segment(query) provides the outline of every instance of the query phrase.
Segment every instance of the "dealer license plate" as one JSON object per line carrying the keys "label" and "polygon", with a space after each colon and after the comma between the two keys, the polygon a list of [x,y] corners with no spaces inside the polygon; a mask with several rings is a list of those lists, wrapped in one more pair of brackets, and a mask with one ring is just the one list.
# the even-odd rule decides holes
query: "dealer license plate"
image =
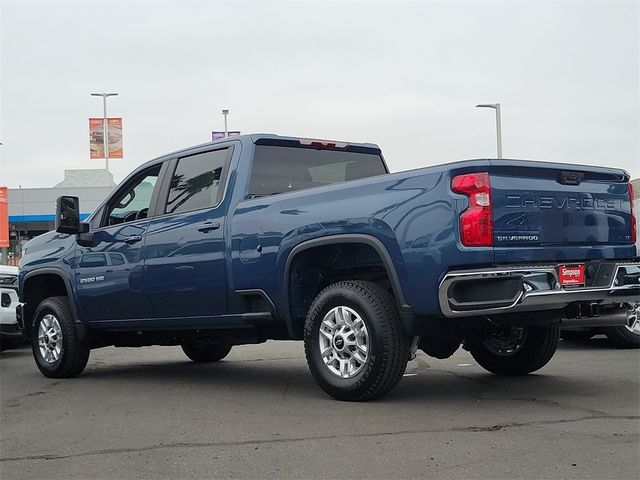
{"label": "dealer license plate", "polygon": [[585,267],[583,263],[578,265],[563,265],[559,266],[559,278],[561,286],[583,286],[585,283]]}

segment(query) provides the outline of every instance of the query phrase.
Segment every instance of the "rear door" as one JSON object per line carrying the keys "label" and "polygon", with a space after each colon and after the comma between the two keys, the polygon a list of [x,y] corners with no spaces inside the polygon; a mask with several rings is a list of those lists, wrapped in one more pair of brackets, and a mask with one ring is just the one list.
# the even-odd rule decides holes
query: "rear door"
{"label": "rear door", "polygon": [[607,258],[620,258],[631,257],[631,219],[628,177],[622,170],[595,167],[553,164],[541,162],[492,161],[490,173],[496,262],[520,260],[556,261]]}
{"label": "rear door", "polygon": [[226,313],[227,299],[225,263],[225,245],[224,232],[226,207],[222,201],[232,148],[226,147],[189,155],[174,159],[168,173],[169,182],[162,192],[158,208],[163,209],[150,223],[146,237],[146,257],[144,273],[145,293],[157,314],[158,319],[168,326],[182,326],[204,324],[211,321],[218,315]]}

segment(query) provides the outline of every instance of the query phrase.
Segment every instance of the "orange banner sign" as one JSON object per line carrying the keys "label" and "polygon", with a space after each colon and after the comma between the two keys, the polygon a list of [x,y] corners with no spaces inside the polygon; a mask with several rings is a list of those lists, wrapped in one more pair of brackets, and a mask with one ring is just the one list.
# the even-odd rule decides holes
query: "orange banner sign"
{"label": "orange banner sign", "polygon": [[4,187],[0,187],[0,248],[9,248],[9,233],[8,210],[8,191],[7,187],[2,186]]}
{"label": "orange banner sign", "polygon": [[[101,159],[105,158],[104,149],[104,118],[89,118],[90,149],[90,159]],[[122,125],[122,118],[107,118],[108,145],[108,158],[123,158]]]}

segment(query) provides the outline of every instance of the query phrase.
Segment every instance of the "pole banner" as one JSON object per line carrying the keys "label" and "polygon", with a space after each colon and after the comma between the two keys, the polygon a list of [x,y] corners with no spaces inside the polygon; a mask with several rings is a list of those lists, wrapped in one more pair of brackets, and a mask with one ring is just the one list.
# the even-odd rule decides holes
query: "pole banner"
{"label": "pole banner", "polygon": [[8,188],[2,185],[0,188],[0,248],[9,248],[9,233],[8,210]]}
{"label": "pole banner", "polygon": [[[90,154],[90,159],[104,159],[104,137],[103,118],[89,118]],[[122,118],[107,118],[108,134],[108,140],[109,158],[123,158]]]}
{"label": "pole banner", "polygon": [[[212,131],[212,141],[215,141],[220,139],[225,138],[225,132],[216,131]],[[241,135],[241,131],[228,131],[228,137],[237,137]]]}

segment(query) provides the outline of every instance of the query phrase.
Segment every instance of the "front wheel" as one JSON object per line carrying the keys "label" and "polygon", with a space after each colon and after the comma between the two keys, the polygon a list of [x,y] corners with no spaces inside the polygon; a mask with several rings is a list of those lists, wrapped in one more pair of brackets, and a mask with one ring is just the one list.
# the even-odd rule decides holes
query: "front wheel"
{"label": "front wheel", "polygon": [[524,375],[538,370],[548,363],[553,356],[558,346],[560,329],[558,324],[545,326],[496,326],[486,330],[481,338],[477,338],[470,346],[470,352],[474,359],[485,369],[497,375],[510,376]]}
{"label": "front wheel", "polygon": [[407,365],[409,354],[409,342],[402,328],[395,300],[387,290],[375,283],[363,281],[342,281],[329,286],[319,293],[310,307],[305,324],[304,337],[305,352],[309,368],[318,385],[327,393],[338,400],[353,401],[371,400],[387,393],[400,381]]}
{"label": "front wheel", "polygon": [[604,331],[609,340],[614,346],[622,348],[640,348],[640,303],[636,303],[634,304],[628,304],[627,325],[622,326],[605,328]]}
{"label": "front wheel", "polygon": [[90,350],[89,344],[78,336],[67,297],[47,297],[38,306],[35,313],[35,321],[32,328],[31,342],[34,358],[39,369],[44,376],[52,378],[62,378],[75,377],[83,371],[88,361]]}
{"label": "front wheel", "polygon": [[195,342],[191,343],[185,343],[181,345],[183,351],[188,358],[197,363],[207,363],[221,360],[229,354],[232,348],[232,345],[224,344],[220,344],[198,343]]}

